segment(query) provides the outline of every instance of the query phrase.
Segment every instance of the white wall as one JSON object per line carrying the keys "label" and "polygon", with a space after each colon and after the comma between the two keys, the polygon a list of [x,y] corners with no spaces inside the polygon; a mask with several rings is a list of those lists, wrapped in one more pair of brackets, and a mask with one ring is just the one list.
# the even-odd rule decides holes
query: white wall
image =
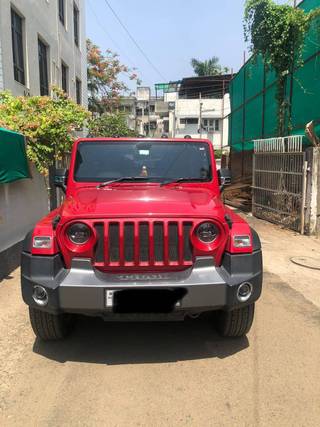
{"label": "white wall", "polygon": [[[9,90],[16,96],[29,94],[34,95],[40,95],[38,55],[38,36],[48,45],[48,60],[49,84],[61,86],[61,60],[63,60],[69,68],[69,94],[71,98],[76,99],[76,91],[75,80],[77,76],[82,82],[82,103],[86,108],[87,104],[86,50],[85,41],[85,0],[80,0],[66,0],[66,27],[61,24],[58,15],[58,0],[0,0],[0,42],[2,46],[2,67],[0,58],[0,74],[2,68],[4,89]],[[24,18],[24,43],[26,84],[22,85],[14,80],[11,31],[11,7],[15,8],[17,13]],[[73,5],[74,1],[80,10],[80,35],[79,48],[74,44],[73,23]]]}
{"label": "white wall", "polygon": [[48,210],[48,200],[46,187],[44,179],[36,170],[32,165],[31,170],[33,179],[25,179],[6,184],[0,184],[0,253],[23,239],[27,233],[39,219],[47,214]]}
{"label": "white wall", "polygon": [[202,104],[202,119],[216,119],[220,120],[219,131],[206,132],[204,129],[200,137],[211,140],[215,148],[220,148],[227,145],[228,141],[228,118],[222,119],[230,113],[230,99],[229,94],[225,95],[224,100],[220,99],[179,99],[178,94],[176,93],[169,93],[165,95],[165,100],[169,102],[175,102],[175,110],[170,112],[169,121],[170,135],[178,138],[182,138],[186,135],[189,135],[193,138],[199,138],[200,136],[198,132],[199,124],[180,124],[180,118],[200,118],[200,101]]}

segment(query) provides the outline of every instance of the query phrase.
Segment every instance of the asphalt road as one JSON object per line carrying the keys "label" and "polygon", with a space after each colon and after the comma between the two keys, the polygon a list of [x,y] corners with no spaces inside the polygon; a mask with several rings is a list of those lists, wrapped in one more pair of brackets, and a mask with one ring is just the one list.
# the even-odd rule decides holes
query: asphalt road
{"label": "asphalt road", "polygon": [[20,297],[19,278],[17,271],[0,283],[0,426],[7,426],[177,426],[320,426],[320,314],[319,309],[275,276],[266,273],[264,294],[257,305],[254,327],[247,338],[227,340],[218,337],[209,321],[191,320],[184,323],[112,324],[95,319],[80,318],[74,335],[64,342],[47,344],[36,340],[29,325],[27,310]]}

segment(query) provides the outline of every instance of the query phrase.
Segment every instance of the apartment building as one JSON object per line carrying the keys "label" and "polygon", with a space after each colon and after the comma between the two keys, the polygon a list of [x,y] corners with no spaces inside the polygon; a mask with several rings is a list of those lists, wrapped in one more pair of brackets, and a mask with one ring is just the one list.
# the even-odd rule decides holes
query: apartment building
{"label": "apartment building", "polygon": [[220,149],[228,145],[228,117],[230,110],[229,83],[231,79],[231,75],[216,76],[192,77],[182,79],[176,89],[166,91],[164,95],[164,100],[169,104],[169,134],[171,137],[182,138],[189,136],[193,138],[205,138],[211,140],[215,148]]}
{"label": "apartment building", "polygon": [[87,108],[86,46],[85,33],[85,0],[0,0],[0,90],[9,90],[15,95],[50,95],[52,84],[60,87],[75,101]]}

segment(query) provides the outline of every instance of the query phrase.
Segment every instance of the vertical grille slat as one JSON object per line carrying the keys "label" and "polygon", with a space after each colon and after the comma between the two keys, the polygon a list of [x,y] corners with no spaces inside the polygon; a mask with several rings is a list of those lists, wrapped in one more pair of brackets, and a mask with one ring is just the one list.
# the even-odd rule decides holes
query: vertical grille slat
{"label": "vertical grille slat", "polygon": [[163,243],[164,249],[164,257],[163,261],[165,265],[169,263],[169,240],[168,227],[168,223],[166,222],[165,221],[163,225],[164,235],[164,239]]}

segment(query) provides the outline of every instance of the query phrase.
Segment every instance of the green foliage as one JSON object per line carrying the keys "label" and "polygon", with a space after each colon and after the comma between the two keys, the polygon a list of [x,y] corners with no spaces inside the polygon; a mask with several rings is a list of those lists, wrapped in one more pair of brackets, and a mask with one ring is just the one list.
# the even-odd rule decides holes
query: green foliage
{"label": "green foliage", "polygon": [[285,94],[285,90],[286,76],[293,71],[294,67],[303,64],[302,57],[304,42],[306,34],[314,18],[320,15],[320,7],[308,13],[299,8],[295,8],[287,4],[281,5],[277,4],[272,0],[246,0],[244,19],[244,31],[246,41],[250,42],[250,46],[251,50],[254,55],[261,54],[267,67],[273,68],[277,76],[277,98],[279,111],[278,128],[279,134],[284,133],[285,113],[286,109]]}
{"label": "green foliage", "polygon": [[196,75],[199,76],[213,76],[218,75],[225,74],[229,72],[229,69],[226,67],[222,67],[219,62],[219,58],[214,56],[214,57],[204,61],[199,61],[198,59],[194,58],[191,59],[191,64]]}
{"label": "green foliage", "polygon": [[223,150],[219,149],[214,149],[215,160],[216,159],[220,159],[222,158]]}
{"label": "green foliage", "polygon": [[87,68],[88,90],[88,96],[89,110],[93,112],[102,113],[106,111],[112,111],[118,104],[121,93],[124,93],[128,91],[126,84],[120,80],[120,75],[126,75],[129,80],[135,80],[139,84],[139,80],[136,72],[120,62],[118,55],[110,50],[103,53],[100,48],[88,39],[86,43],[87,53]]}
{"label": "green foliage", "polygon": [[66,152],[70,151],[74,138],[73,131],[78,128],[82,127],[90,114],[80,106],[75,103],[60,89],[53,88],[53,98],[37,96],[29,97],[14,97],[8,92],[4,92],[0,93],[0,126],[15,131],[22,133],[27,139],[27,155],[30,160],[35,163],[38,169],[42,173],[47,173],[47,169],[53,164],[54,160],[62,157]]}
{"label": "green foliage", "polygon": [[89,128],[89,132],[90,136],[95,137],[132,137],[137,136],[134,130],[129,129],[126,123],[125,117],[123,114],[115,113],[105,114],[99,117],[94,118],[88,123]]}

